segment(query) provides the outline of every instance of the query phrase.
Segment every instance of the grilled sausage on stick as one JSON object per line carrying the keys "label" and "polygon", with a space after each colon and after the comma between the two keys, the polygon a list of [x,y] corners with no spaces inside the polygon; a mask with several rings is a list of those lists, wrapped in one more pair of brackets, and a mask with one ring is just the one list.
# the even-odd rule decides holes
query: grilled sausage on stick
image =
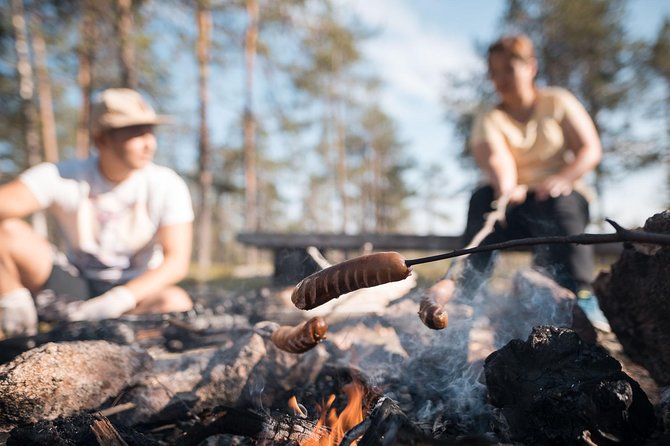
{"label": "grilled sausage on stick", "polygon": [[322,317],[318,316],[296,326],[280,326],[271,334],[271,340],[276,347],[290,353],[303,353],[311,349],[326,338],[327,324]]}
{"label": "grilled sausage on stick", "polygon": [[339,296],[361,288],[371,287],[390,282],[399,281],[408,277],[412,269],[406,265],[404,257],[396,252],[381,252],[362,256],[342,262],[315,273],[302,280],[293,291],[291,300],[298,309],[309,310],[317,307]]}
{"label": "grilled sausage on stick", "polygon": [[455,285],[454,281],[447,279],[442,279],[429,288],[420,301],[419,316],[422,322],[429,328],[439,330],[446,328],[448,324],[448,314],[444,307],[451,298],[455,290]]}

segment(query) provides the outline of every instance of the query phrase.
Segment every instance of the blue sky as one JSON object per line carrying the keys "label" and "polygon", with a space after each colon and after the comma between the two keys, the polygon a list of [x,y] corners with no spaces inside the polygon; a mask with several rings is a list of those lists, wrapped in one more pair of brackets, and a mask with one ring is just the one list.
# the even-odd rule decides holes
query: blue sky
{"label": "blue sky", "polygon": [[[504,4],[503,0],[339,0],[346,8],[355,12],[364,23],[380,30],[379,34],[365,44],[365,53],[384,82],[382,101],[386,109],[399,124],[401,136],[407,143],[408,150],[428,162],[439,162],[448,173],[450,181],[445,187],[445,198],[439,203],[450,215],[450,219],[435,227],[435,222],[418,212],[412,225],[416,232],[458,233],[464,226],[468,194],[462,192],[462,186],[475,172],[465,172],[455,159],[458,148],[452,138],[449,124],[445,121],[441,97],[445,92],[443,77],[446,72],[454,73],[485,69],[475,50],[475,43],[485,44],[500,35],[500,18]],[[626,226],[642,225],[646,218],[663,209],[662,179],[662,165],[655,168],[626,176],[625,180],[609,185],[606,192],[595,205],[600,207],[604,215]],[[629,0],[628,27],[632,34],[646,39],[654,37],[664,17],[670,15],[670,0]]]}

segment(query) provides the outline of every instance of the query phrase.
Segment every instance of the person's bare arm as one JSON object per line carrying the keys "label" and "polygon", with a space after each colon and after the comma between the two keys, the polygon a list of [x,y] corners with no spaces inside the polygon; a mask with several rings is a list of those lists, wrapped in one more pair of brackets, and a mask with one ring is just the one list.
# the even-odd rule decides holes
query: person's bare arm
{"label": "person's bare arm", "polygon": [[175,284],[187,276],[190,261],[192,244],[192,223],[181,223],[162,227],[158,230],[158,241],[162,246],[164,258],[162,263],[154,269],[149,270],[130,281],[125,285],[132,293],[138,302],[149,296],[157,293],[169,286]]}
{"label": "person's bare arm", "polygon": [[567,146],[574,154],[574,159],[563,168],[558,174],[550,176],[541,183],[536,192],[538,199],[545,199],[549,197],[556,197],[571,194],[574,182],[596,168],[602,157],[602,149],[600,139],[592,119],[583,107],[579,107],[566,117],[562,124],[565,141]]}
{"label": "person's bare arm", "polygon": [[527,188],[518,186],[518,177],[516,164],[504,140],[498,138],[491,140],[478,143],[472,147],[472,153],[475,160],[480,169],[485,172],[494,191],[495,199],[507,194],[510,204],[517,204],[525,201]]}
{"label": "person's bare arm", "polygon": [[22,218],[41,210],[41,206],[34,194],[28,188],[24,183],[17,179],[0,187],[0,220],[11,218]]}

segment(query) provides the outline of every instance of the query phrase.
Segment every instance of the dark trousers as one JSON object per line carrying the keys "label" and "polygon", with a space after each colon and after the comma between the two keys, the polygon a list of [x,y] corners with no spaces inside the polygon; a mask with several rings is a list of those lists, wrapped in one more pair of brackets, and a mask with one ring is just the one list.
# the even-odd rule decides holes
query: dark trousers
{"label": "dark trousers", "polygon": [[[573,191],[570,195],[547,199],[542,201],[536,200],[534,193],[530,191],[525,202],[509,207],[506,212],[506,222],[496,223],[494,231],[483,239],[481,245],[501,242],[520,238],[573,235],[583,233],[590,219],[588,202],[581,194]],[[534,264],[544,270],[559,284],[575,292],[581,289],[589,289],[593,278],[594,264],[593,250],[591,246],[570,244],[553,244],[549,245],[538,245],[533,248]],[[470,242],[478,231],[483,227],[487,213],[492,211],[491,205],[494,198],[493,189],[489,186],[484,186],[475,191],[470,200],[467,223],[463,238],[464,245]],[[493,252],[471,254],[466,260],[460,281],[463,286],[473,289],[488,277],[493,266]]]}

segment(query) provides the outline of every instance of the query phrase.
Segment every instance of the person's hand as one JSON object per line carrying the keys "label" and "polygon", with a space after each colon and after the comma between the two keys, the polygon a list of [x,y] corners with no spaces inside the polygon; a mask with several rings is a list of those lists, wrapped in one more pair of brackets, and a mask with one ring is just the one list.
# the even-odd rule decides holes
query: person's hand
{"label": "person's hand", "polygon": [[536,198],[541,201],[551,198],[556,198],[563,195],[568,195],[572,192],[573,188],[572,182],[563,176],[559,175],[551,175],[544,180],[538,187],[536,190]]}
{"label": "person's hand", "polygon": [[20,289],[0,299],[0,339],[23,335],[28,336],[36,334],[38,318],[34,302],[29,291],[25,289]]}
{"label": "person's hand", "polygon": [[99,320],[116,318],[129,311],[135,308],[137,304],[136,298],[129,289],[124,286],[118,286],[113,288],[101,295],[85,301],[75,302],[68,305],[67,316],[68,321]]}
{"label": "person's hand", "polygon": [[515,185],[514,187],[508,190],[502,192],[497,200],[498,204],[504,203],[503,207],[506,207],[508,205],[517,205],[522,203],[526,200],[528,191],[528,187],[525,185]]}

